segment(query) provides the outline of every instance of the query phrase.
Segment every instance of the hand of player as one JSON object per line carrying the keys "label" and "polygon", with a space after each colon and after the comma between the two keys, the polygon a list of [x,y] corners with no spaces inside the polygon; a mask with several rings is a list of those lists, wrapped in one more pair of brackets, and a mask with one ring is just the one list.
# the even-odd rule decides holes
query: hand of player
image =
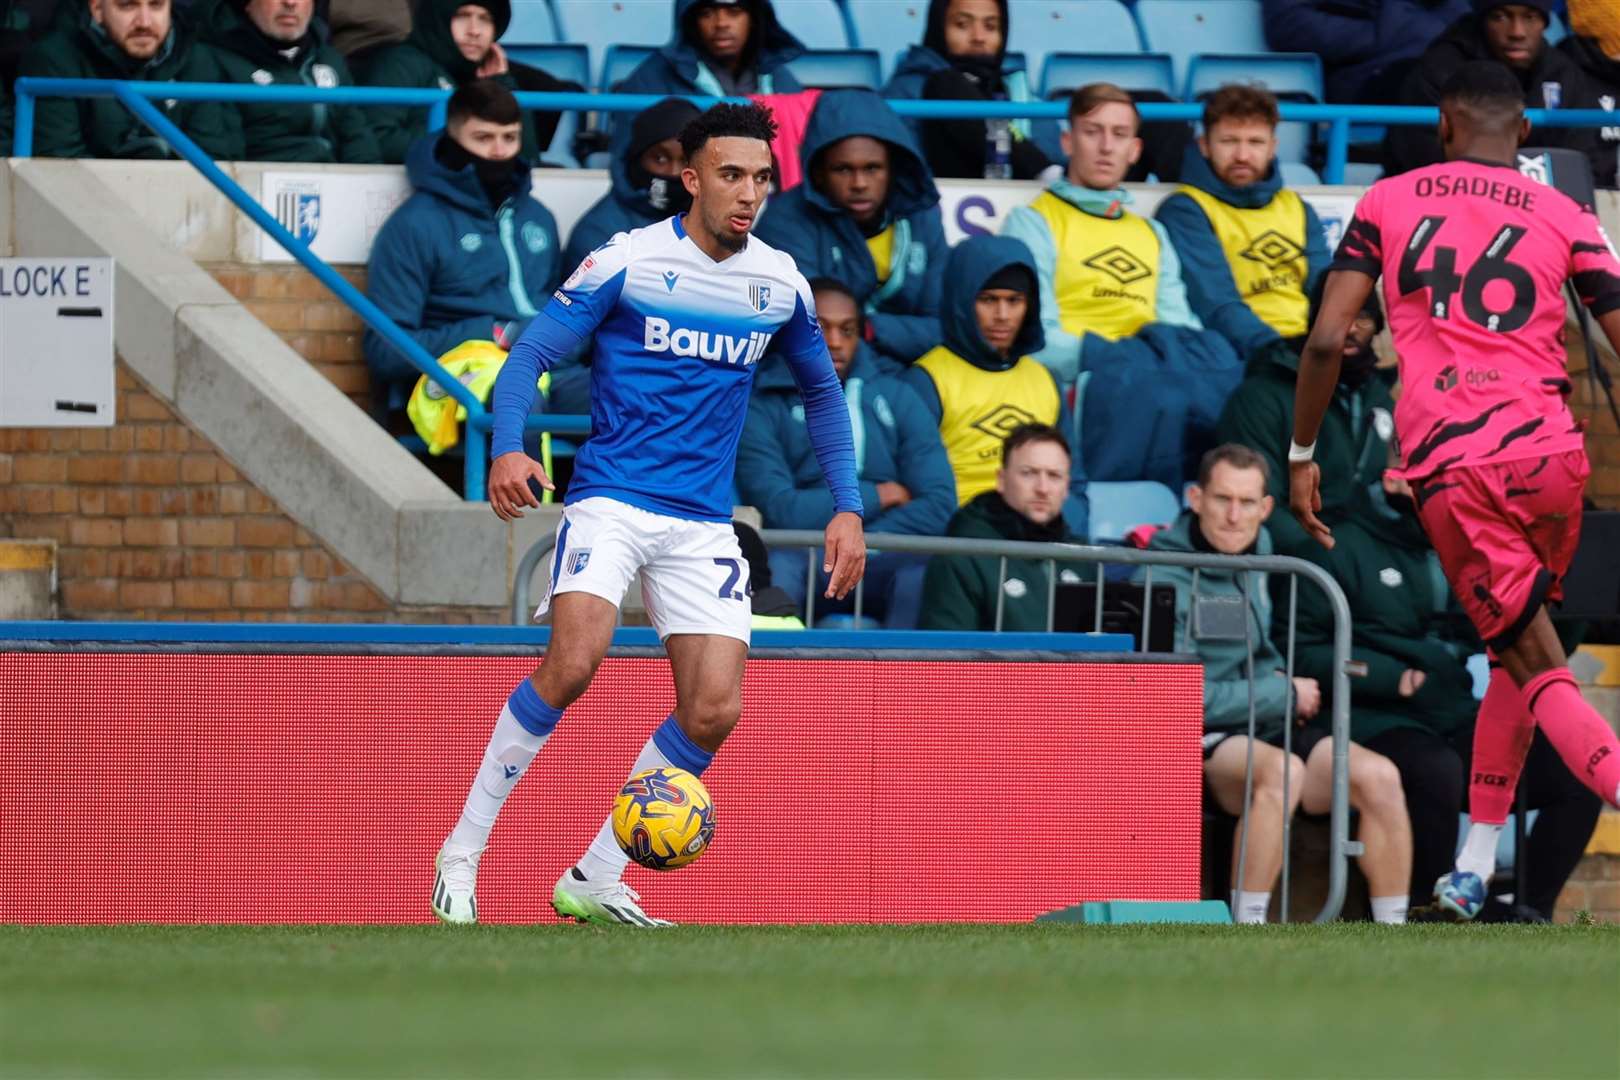
{"label": "hand of player", "polygon": [[851,591],[864,575],[866,549],[860,515],[850,512],[834,514],[825,531],[825,558],[823,571],[829,574],[830,580],[824,596],[829,599],[842,599]]}
{"label": "hand of player", "polygon": [[1291,462],[1289,466],[1290,472],[1290,509],[1308,534],[1328,549],[1332,549],[1335,543],[1330,530],[1315,516],[1321,509],[1320,484],[1320,471],[1316,462]]}
{"label": "hand of player", "polygon": [[1401,698],[1412,698],[1421,688],[1426,680],[1426,673],[1416,669],[1407,669],[1401,675],[1398,684],[1398,693]]}
{"label": "hand of player", "polygon": [[541,505],[530,488],[529,480],[534,478],[544,490],[555,491],[554,485],[540,464],[522,452],[514,451],[500,455],[492,465],[487,486],[489,501],[494,512],[502,521],[510,521],[523,516],[521,507],[528,506],[537,508]]}
{"label": "hand of player", "polygon": [[477,78],[487,78],[507,73],[509,69],[506,55],[499,43],[493,43],[485,59],[476,72]]}
{"label": "hand of player", "polygon": [[1301,722],[1312,719],[1319,713],[1321,705],[1321,694],[1319,684],[1315,678],[1293,677],[1295,698],[1296,714]]}

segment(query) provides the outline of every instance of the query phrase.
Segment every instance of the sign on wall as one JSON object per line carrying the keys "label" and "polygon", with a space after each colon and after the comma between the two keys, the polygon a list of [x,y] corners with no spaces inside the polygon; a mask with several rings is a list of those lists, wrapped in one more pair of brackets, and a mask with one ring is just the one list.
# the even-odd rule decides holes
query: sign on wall
{"label": "sign on wall", "polygon": [[0,258],[0,427],[72,427],[111,426],[115,420],[115,392],[113,318],[113,260],[106,258]]}

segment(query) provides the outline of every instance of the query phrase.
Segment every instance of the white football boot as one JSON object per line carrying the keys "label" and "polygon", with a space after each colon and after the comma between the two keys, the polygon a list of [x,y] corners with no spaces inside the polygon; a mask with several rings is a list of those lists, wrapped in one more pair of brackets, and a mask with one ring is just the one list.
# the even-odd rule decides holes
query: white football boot
{"label": "white football boot", "polygon": [[672,922],[651,917],[640,908],[638,894],[620,880],[603,883],[592,883],[576,867],[572,867],[560,878],[554,889],[552,905],[557,914],[563,918],[602,925],[656,928],[674,926]]}
{"label": "white football boot", "polygon": [[477,922],[475,893],[477,872],[482,849],[469,851],[452,849],[446,843],[435,859],[436,876],[431,907],[434,914],[443,922],[454,924],[472,924]]}

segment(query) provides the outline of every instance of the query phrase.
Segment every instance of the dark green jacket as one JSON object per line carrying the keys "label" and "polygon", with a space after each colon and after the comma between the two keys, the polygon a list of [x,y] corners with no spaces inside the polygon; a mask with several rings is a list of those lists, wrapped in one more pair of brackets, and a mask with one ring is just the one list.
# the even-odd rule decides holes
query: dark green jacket
{"label": "dark green jacket", "polygon": [[[411,35],[406,41],[374,50],[355,63],[355,77],[363,85],[453,90],[476,76],[476,65],[462,56],[451,35],[450,22],[461,4],[460,0],[417,0]],[[367,111],[385,162],[403,162],[412,143],[427,132],[429,109],[404,107],[374,107]],[[508,0],[479,0],[494,19],[497,40],[504,34],[512,18]],[[540,156],[533,115],[523,112],[523,157],[534,163]],[[515,92],[519,85],[509,72],[495,79]]]}
{"label": "dark green jacket", "polygon": [[[1298,357],[1283,345],[1262,351],[1250,362],[1243,381],[1228,400],[1216,425],[1216,442],[1237,442],[1260,452],[1268,462],[1270,475],[1268,491],[1276,500],[1276,509],[1267,524],[1277,554],[1302,557],[1325,565],[1330,554],[1306,534],[1289,510],[1286,452],[1292,437]],[[1382,377],[1376,372],[1357,391],[1350,391],[1341,384],[1325,417],[1316,446],[1315,459],[1321,470],[1322,519],[1331,529],[1365,509],[1367,489],[1379,481],[1387,464],[1387,444],[1393,433],[1394,402]]]}
{"label": "dark green jacket", "polygon": [[[1176,589],[1175,648],[1196,654],[1203,663],[1205,731],[1247,732],[1249,709],[1248,649],[1242,641],[1192,639],[1189,630],[1193,601],[1191,568],[1153,566],[1152,582],[1172,584]],[[1285,658],[1271,636],[1272,613],[1265,572],[1249,571],[1247,631],[1253,646],[1254,695],[1257,737],[1264,739],[1280,736],[1286,718],[1288,688]],[[1195,516],[1186,510],[1172,525],[1154,534],[1148,545],[1150,550],[1211,553],[1213,549],[1195,531]],[[1243,597],[1240,572],[1199,569],[1197,597]],[[1261,527],[1253,554],[1272,554],[1267,528]]]}
{"label": "dark green jacket", "polygon": [[[1351,737],[1359,743],[1394,728],[1426,729],[1445,736],[1469,726],[1477,710],[1465,659],[1484,648],[1455,605],[1437,558],[1414,515],[1395,511],[1383,500],[1381,487],[1366,513],[1335,528],[1334,559],[1330,569],[1347,596],[1352,610],[1352,657],[1368,665],[1366,678],[1351,677]],[[1332,611],[1324,594],[1312,585],[1302,585],[1298,592],[1299,630],[1296,657],[1297,673],[1318,679],[1324,692],[1320,725],[1326,727],[1332,692]],[[1425,672],[1425,683],[1412,698],[1399,697],[1401,675],[1410,668]]]}
{"label": "dark green jacket", "polygon": [[[996,630],[998,557],[938,556],[931,557],[924,579],[920,629],[965,631]],[[1061,516],[1046,526],[1037,525],[1013,510],[996,490],[982,493],[956,512],[947,525],[946,536],[1018,541],[1084,543],[1083,539],[1069,532]],[[1038,560],[1009,559],[1001,591],[1002,631],[1046,631],[1049,564]],[[1059,582],[1081,581],[1075,570],[1059,566]]]}
{"label": "dark green jacket", "polygon": [[[242,0],[200,0],[196,6],[201,35],[218,49],[227,81],[263,85],[351,86],[354,82],[342,56],[326,42],[326,28],[318,18],[312,22],[292,59],[285,58],[242,12]],[[363,108],[309,105],[240,104],[246,160],[318,163],[379,163],[382,155]]]}
{"label": "dark green jacket", "polygon": [[[19,74],[36,77],[113,79],[135,81],[227,82],[218,53],[199,41],[178,11],[169,36],[152,60],[139,62],[125,55],[89,17],[87,5],[82,5],[73,22],[52,32],[24,55]],[[109,98],[39,98],[36,108],[33,152],[39,157],[164,159],[177,157],[170,147],[117,101]],[[153,102],[213,159],[241,160],[245,148],[240,117],[235,106],[212,102],[168,102],[159,99]]]}

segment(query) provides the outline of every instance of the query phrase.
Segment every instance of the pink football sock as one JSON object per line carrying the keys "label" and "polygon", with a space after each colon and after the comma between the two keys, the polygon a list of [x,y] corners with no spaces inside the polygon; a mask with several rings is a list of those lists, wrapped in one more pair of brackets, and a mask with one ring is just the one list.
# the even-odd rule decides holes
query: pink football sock
{"label": "pink football sock", "polygon": [[1535,721],[1525,706],[1525,698],[1505,670],[1493,666],[1486,694],[1480,706],[1473,741],[1473,752],[1469,791],[1469,815],[1472,823],[1502,825],[1511,811],[1519,776],[1535,730]]}
{"label": "pink football sock", "polygon": [[1611,806],[1616,804],[1620,778],[1620,741],[1608,724],[1584,699],[1567,666],[1544,672],[1532,679],[1522,688],[1523,698],[1536,723],[1545,734],[1572,773]]}

